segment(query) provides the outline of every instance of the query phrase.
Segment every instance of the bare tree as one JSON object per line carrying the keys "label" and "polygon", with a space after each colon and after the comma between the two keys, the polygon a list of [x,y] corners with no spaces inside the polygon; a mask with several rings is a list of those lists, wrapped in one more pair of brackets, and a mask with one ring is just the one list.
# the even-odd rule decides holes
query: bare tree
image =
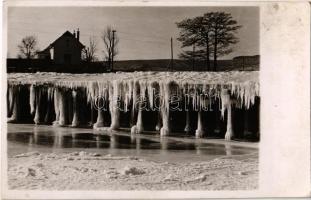
{"label": "bare tree", "polygon": [[37,53],[38,49],[37,48],[37,44],[38,42],[36,36],[30,35],[32,36],[27,36],[23,38],[21,42],[18,46],[19,52],[18,57],[21,58],[31,59],[35,57]]}
{"label": "bare tree", "polygon": [[83,60],[85,60],[87,62],[93,62],[97,60],[97,56],[96,54],[97,50],[97,46],[96,42],[97,43],[94,37],[92,35],[89,39],[89,46],[83,49],[82,54]]}
{"label": "bare tree", "polygon": [[105,30],[102,33],[101,37],[104,43],[104,58],[107,63],[108,61],[108,64],[111,70],[113,70],[112,67],[113,61],[115,57],[118,53],[117,47],[119,40],[118,36],[116,34],[111,26],[107,26]]}

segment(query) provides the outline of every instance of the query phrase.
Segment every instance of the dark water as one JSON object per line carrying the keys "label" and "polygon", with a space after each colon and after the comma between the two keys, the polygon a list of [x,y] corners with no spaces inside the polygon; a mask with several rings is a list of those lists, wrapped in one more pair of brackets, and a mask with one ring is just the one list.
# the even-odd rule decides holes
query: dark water
{"label": "dark water", "polygon": [[91,129],[83,129],[64,127],[41,126],[14,124],[9,124],[7,137],[8,141],[8,156],[32,151],[47,152],[65,152],[80,151],[97,152],[105,154],[133,156],[137,156],[156,161],[202,161],[212,159],[221,156],[242,155],[257,152],[257,149],[233,145],[229,143],[221,144],[210,142],[206,138],[205,141],[186,138],[162,138],[155,134],[153,135],[131,135],[130,133],[121,131],[111,134],[95,131]]}

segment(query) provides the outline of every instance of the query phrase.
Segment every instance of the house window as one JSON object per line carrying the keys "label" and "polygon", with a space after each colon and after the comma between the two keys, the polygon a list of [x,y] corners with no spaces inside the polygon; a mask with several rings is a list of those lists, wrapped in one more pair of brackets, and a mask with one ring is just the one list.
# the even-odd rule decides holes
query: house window
{"label": "house window", "polygon": [[66,39],[66,47],[69,47],[69,39]]}

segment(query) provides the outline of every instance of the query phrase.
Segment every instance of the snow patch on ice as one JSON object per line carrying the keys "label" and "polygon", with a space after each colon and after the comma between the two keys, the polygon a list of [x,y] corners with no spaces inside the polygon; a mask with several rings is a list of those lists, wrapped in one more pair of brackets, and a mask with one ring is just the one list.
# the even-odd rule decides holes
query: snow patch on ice
{"label": "snow patch on ice", "polygon": [[141,169],[135,168],[137,167],[132,167],[126,166],[121,172],[121,174],[126,175],[137,175],[146,174],[144,173],[146,172]]}
{"label": "snow patch on ice", "polygon": [[38,152],[27,152],[29,153],[24,153],[13,156],[16,158],[25,157],[38,156],[41,154]]}

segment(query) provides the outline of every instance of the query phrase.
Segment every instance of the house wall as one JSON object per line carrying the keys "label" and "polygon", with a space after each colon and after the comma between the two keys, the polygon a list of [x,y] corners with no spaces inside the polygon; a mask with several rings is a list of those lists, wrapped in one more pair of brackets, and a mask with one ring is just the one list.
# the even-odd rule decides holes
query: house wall
{"label": "house wall", "polygon": [[43,51],[39,53],[38,54],[38,58],[41,59],[51,59],[51,55],[49,50],[45,51]]}
{"label": "house wall", "polygon": [[72,37],[68,36],[64,36],[58,39],[54,44],[54,60],[55,64],[70,64],[65,62],[64,55],[67,54],[71,56],[71,64],[75,65],[76,64],[80,64],[81,60],[81,49],[76,39]]}

